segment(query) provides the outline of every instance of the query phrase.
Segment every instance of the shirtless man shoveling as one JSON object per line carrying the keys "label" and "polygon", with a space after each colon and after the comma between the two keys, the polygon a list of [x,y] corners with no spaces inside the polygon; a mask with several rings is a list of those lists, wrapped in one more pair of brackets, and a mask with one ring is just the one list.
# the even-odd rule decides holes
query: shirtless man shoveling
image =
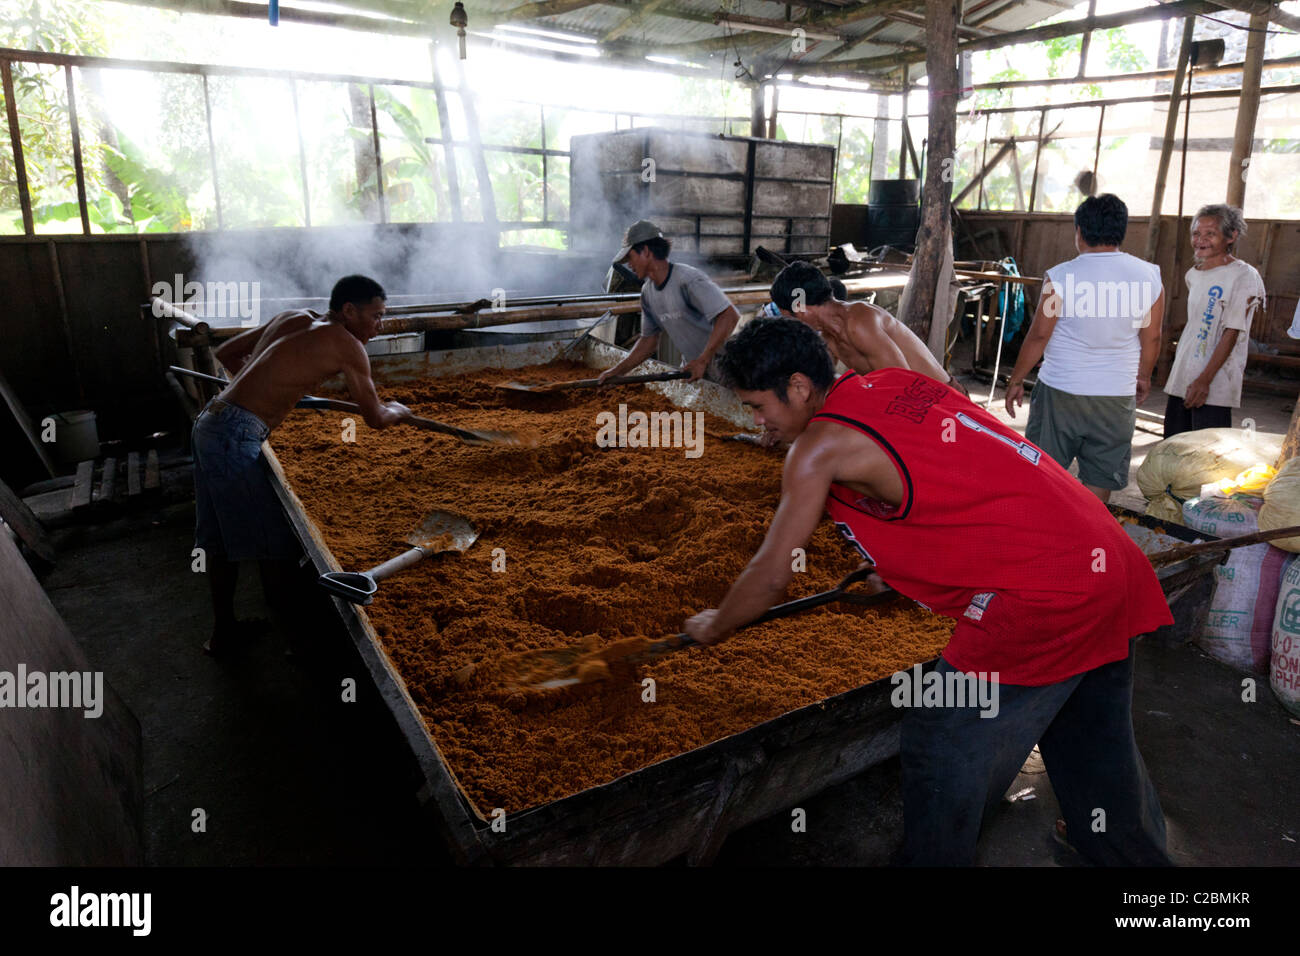
{"label": "shirtless man shoveling", "polygon": [[946,371],[920,339],[886,310],[865,302],[852,303],[836,298],[829,279],[811,263],[799,261],[788,266],[778,274],[771,287],[772,302],[787,316],[800,320],[820,333],[832,356],[850,369],[863,375],[884,368],[902,368],[919,372],[969,397],[967,390]]}
{"label": "shirtless man shoveling", "polygon": [[216,656],[227,652],[253,629],[235,619],[234,600],[239,560],[261,560],[264,590],[271,601],[287,588],[291,559],[296,559],[301,551],[267,476],[260,445],[302,397],[339,372],[368,426],[382,430],[412,413],[397,402],[381,403],[376,393],[364,344],[376,334],[386,306],[383,288],[367,276],[345,276],[334,286],[326,316],[304,310],[280,313],[263,326],[243,332],[216,349],[216,357],[235,376],[230,385],[208,403],[195,422],[192,435],[196,505],[195,545],[204,552],[214,612],[214,630],[203,650]]}

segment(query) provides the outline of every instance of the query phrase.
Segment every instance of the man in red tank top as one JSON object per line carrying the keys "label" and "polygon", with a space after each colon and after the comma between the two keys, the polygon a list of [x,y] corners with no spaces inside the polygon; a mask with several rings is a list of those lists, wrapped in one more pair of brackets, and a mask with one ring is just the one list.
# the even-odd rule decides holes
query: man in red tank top
{"label": "man in red tank top", "polygon": [[993,706],[976,706],[974,693],[921,702],[920,695],[894,694],[895,705],[908,707],[902,730],[905,862],[924,865],[973,863],[982,815],[998,801],[1037,742],[1060,801],[1072,845],[1096,863],[1166,865],[1164,817],[1132,735],[1132,638],[1173,621],[1151,564],[1102,503],[1046,454],[947,386],[914,372],[894,368],[833,378],[831,357],[815,332],[798,321],[754,320],[730,341],[721,359],[723,371],[758,423],[791,446],[785,461],[782,496],[765,541],[719,606],[689,619],[685,630],[699,643],[714,644],[780,601],[793,575],[790,554],[806,544],[826,512],[883,581],[929,609],[959,621],[936,669],[949,689],[968,678],[993,695]]}

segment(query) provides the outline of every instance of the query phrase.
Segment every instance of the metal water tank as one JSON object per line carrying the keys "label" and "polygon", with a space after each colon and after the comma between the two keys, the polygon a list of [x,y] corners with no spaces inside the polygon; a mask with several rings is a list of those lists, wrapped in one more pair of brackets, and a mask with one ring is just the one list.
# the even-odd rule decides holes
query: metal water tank
{"label": "metal water tank", "polygon": [[920,223],[919,201],[920,195],[920,180],[912,179],[871,180],[869,192],[868,227],[869,248],[887,245],[910,251],[914,248],[916,236]]}

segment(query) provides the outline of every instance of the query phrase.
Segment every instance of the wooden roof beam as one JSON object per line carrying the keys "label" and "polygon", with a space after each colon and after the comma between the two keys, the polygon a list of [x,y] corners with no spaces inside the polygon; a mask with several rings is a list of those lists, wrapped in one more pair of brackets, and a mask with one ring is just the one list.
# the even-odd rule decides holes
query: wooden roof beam
{"label": "wooden roof beam", "polygon": [[[974,25],[958,24],[955,28],[958,34],[976,38],[996,35],[1002,32]],[[925,27],[924,17],[919,16],[901,11],[896,11],[885,15],[886,19],[909,25]]]}
{"label": "wooden roof beam", "polygon": [[[967,41],[958,45],[959,52],[997,49],[1022,43],[1038,42],[1100,30],[1112,29],[1136,23],[1211,13],[1220,8],[1210,0],[1175,0],[1169,3],[1118,13],[1030,28]],[[898,54],[847,60],[823,61],[807,65],[802,71],[808,74],[833,75],[847,71],[854,73],[885,70],[924,61],[924,53]]]}
{"label": "wooden roof beam", "polygon": [[667,4],[669,0],[649,0],[632,11],[630,15],[614,27],[601,36],[599,42],[606,43],[617,39],[642,24],[648,16]]}
{"label": "wooden roof beam", "polygon": [[1275,4],[1266,0],[1215,0],[1216,5],[1228,9],[1255,14],[1267,13],[1268,18],[1271,22],[1291,30],[1300,32],[1300,16],[1284,12]]}
{"label": "wooden roof beam", "polygon": [[476,28],[489,27],[522,21],[560,15],[596,4],[599,0],[540,0],[540,2],[530,2],[493,14],[470,13],[470,26]]}

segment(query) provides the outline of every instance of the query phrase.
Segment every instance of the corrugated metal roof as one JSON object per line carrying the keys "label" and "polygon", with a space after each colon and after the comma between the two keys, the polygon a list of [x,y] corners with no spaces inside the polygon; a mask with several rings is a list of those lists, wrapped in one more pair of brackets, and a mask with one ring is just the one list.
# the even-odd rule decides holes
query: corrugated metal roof
{"label": "corrugated metal roof", "polygon": [[[804,18],[835,7],[845,10],[867,5],[853,0],[819,0],[821,11],[787,6],[773,0],[668,0],[651,13],[639,15],[640,2],[612,1],[584,5],[559,14],[508,21],[516,24],[601,39],[630,18],[638,18],[608,46],[640,58],[648,53],[704,61],[711,50],[728,55],[737,43],[744,59],[771,58],[780,61],[789,56],[789,37],[746,30],[741,25],[714,24],[711,19],[726,5],[734,14],[785,22],[787,9],[795,15],[789,27],[799,27]],[[842,40],[809,41],[807,51],[795,61],[809,63],[832,57],[839,59],[887,55],[901,50],[898,44],[926,45],[927,35],[923,20],[924,0],[914,0],[897,19],[873,14],[829,29]],[[963,32],[963,38],[1026,28],[1059,14],[1069,6],[1068,0],[967,0],[963,23],[979,33]],[[403,17],[440,26],[446,23],[449,5],[443,0],[329,0],[343,10]],[[464,0],[471,29],[485,20],[516,9],[536,10],[538,6],[515,0]],[[870,38],[847,47],[844,43],[869,34]],[[735,38],[721,47],[729,33]],[[712,48],[700,41],[714,41]]]}

